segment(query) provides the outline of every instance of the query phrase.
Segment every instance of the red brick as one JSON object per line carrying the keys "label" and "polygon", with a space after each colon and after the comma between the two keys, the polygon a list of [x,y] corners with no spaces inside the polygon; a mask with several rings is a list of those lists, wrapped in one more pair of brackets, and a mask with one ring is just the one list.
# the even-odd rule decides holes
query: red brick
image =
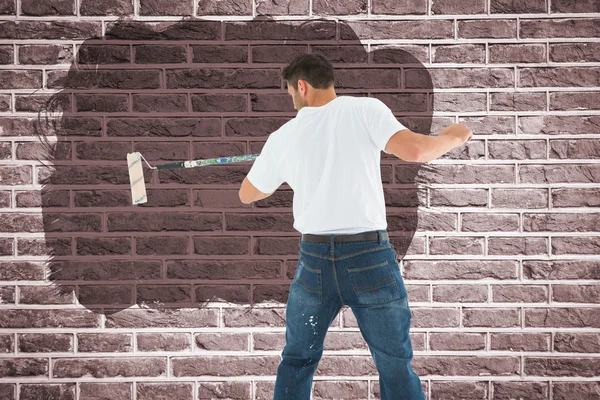
{"label": "red brick", "polygon": [[521,68],[517,85],[520,87],[550,87],[593,86],[593,82],[597,82],[600,68],[590,67],[564,67],[560,68]]}
{"label": "red brick", "polygon": [[120,304],[129,305],[133,304],[133,285],[122,284],[122,285],[113,284],[107,285],[80,285],[78,298],[79,302],[87,306],[95,304],[102,305],[107,305]]}
{"label": "red brick", "polygon": [[398,14],[402,15],[411,14],[419,14],[424,15],[428,13],[428,3],[426,0],[422,0],[406,2],[399,2],[388,0],[372,0],[371,13],[374,14]]}
{"label": "red brick", "polygon": [[18,340],[19,344],[18,348],[20,352],[30,353],[31,352],[73,352],[73,334],[41,334],[33,333],[31,334],[18,334]]}
{"label": "red brick", "polygon": [[220,120],[217,118],[175,118],[153,119],[127,118],[108,118],[107,127],[107,136],[119,136],[136,137],[140,136],[151,137],[183,137],[187,136],[202,137],[216,137],[221,135]]}
{"label": "red brick", "polygon": [[0,395],[2,399],[7,400],[15,400],[16,398],[16,384],[2,383],[0,385]]}
{"label": "red brick", "polygon": [[490,349],[516,352],[517,351],[531,351],[546,352],[550,350],[550,333],[498,333],[494,332],[490,334]]}
{"label": "red brick", "polygon": [[487,302],[488,294],[488,287],[485,285],[453,285],[445,284],[443,285],[433,285],[433,301],[440,302]]}
{"label": "red brick", "polygon": [[256,12],[257,16],[263,16],[261,15],[272,16],[309,15],[309,0],[297,0],[293,1],[277,2],[272,1],[266,2],[256,2]]}
{"label": "red brick", "polygon": [[523,276],[527,279],[600,279],[600,262],[593,260],[565,260],[543,261],[535,261],[523,260]]}
{"label": "red brick", "polygon": [[150,280],[159,279],[161,276],[160,260],[147,260],[127,261],[113,260],[99,261],[85,260],[81,259],[77,261],[53,261],[50,265],[53,279],[59,280],[78,280],[82,283],[87,281],[108,280],[115,280],[115,281],[139,279],[140,280]]}
{"label": "red brick", "polygon": [[53,399],[70,400],[75,400],[76,383],[65,383],[63,384],[22,384],[20,387],[20,395],[19,399],[24,400]]}
{"label": "red brick", "polygon": [[488,255],[544,255],[548,253],[547,245],[548,239],[544,237],[517,236],[513,237],[488,237]]}
{"label": "red brick", "polygon": [[0,70],[0,89],[41,89],[42,83],[42,75],[41,71],[31,70],[16,71],[10,70]]}
{"label": "red brick", "polygon": [[324,380],[315,382],[313,393],[315,400],[319,400],[331,398],[334,396],[341,396],[338,398],[347,399],[364,399],[368,398],[369,388],[368,390],[369,381],[363,380],[350,381],[346,380],[333,381],[329,380]]}
{"label": "red brick", "polygon": [[242,94],[191,94],[192,110],[195,112],[246,112],[247,108],[247,96]]}
{"label": "red brick", "polygon": [[526,232],[543,232],[547,231],[560,232],[594,232],[600,230],[600,221],[596,213],[523,213],[523,230]]}
{"label": "red brick", "polygon": [[589,377],[595,377],[600,369],[600,360],[596,358],[544,357],[524,357],[524,374],[530,376],[560,376]]}
{"label": "red brick", "polygon": [[487,10],[487,3],[482,0],[471,0],[467,2],[456,0],[436,0],[432,2],[431,13],[435,15],[440,14],[484,14]]}
{"label": "red brick", "polygon": [[132,383],[121,382],[117,383],[92,383],[82,382],[80,385],[80,400],[98,400],[102,399],[121,400],[132,400]]}
{"label": "red brick", "polygon": [[77,333],[78,348],[78,352],[109,352],[113,353],[128,352],[132,351],[132,335],[128,334],[114,333]]}
{"label": "red brick", "polygon": [[74,99],[75,97],[76,111],[79,112],[99,112],[103,113],[118,112],[124,112],[129,111],[129,95],[111,95],[89,94],[75,94]]}
{"label": "red brick", "polygon": [[340,26],[340,39],[345,40],[352,40],[356,42],[363,39],[376,40],[381,40],[392,39],[396,40],[403,39],[449,39],[454,38],[452,20],[406,20],[404,21],[348,21]]}
{"label": "red brick", "polygon": [[0,378],[10,378],[14,379],[18,377],[48,377],[49,361],[47,358],[4,358],[0,360]]}
{"label": "red brick", "polygon": [[366,0],[351,0],[347,2],[329,2],[325,0],[314,0],[312,4],[312,12],[319,15],[350,15],[365,14],[366,16],[368,3]]}
{"label": "red brick", "polygon": [[459,327],[459,312],[458,308],[442,308],[438,307],[434,308],[422,308],[412,307],[412,327],[417,328],[448,327]]}
{"label": "red brick", "polygon": [[476,44],[462,44],[458,45],[433,45],[433,62],[440,63],[485,63],[485,46]]}
{"label": "red brick", "polygon": [[147,141],[145,142],[134,142],[133,146],[135,151],[141,152],[148,161],[180,161],[189,159],[189,142],[163,142],[153,141],[151,142]]}
{"label": "red brick", "polygon": [[191,338],[189,334],[177,333],[137,333],[137,350],[149,352],[154,351],[191,351]]}
{"label": "red brick", "polygon": [[53,161],[66,160],[72,160],[72,146],[70,142],[58,142],[49,144],[45,144],[33,142],[15,142],[16,152],[15,150],[17,160]]}
{"label": "red brick", "polygon": [[78,47],[77,55],[77,62],[81,64],[101,65],[104,64],[118,64],[123,63],[128,64],[131,62],[130,47],[129,45],[118,45],[96,44],[84,43]]}
{"label": "red brick", "polygon": [[54,360],[53,367],[53,378],[76,378],[83,377],[88,375],[95,378],[134,377],[165,377],[167,373],[167,361],[166,357],[154,357],[116,358],[62,358]]}
{"label": "red brick", "polygon": [[541,165],[530,164],[519,166],[519,178],[521,183],[598,183],[597,177],[600,172],[600,164],[579,164],[557,165]]}
{"label": "red brick", "polygon": [[140,237],[136,238],[136,254],[141,255],[170,255],[179,254],[183,255],[188,254],[189,242],[191,240],[187,237],[150,236],[152,237]]}
{"label": "red brick", "polygon": [[81,0],[80,11],[81,15],[86,16],[98,15],[99,16],[111,16],[132,15],[134,11],[132,0],[106,0],[101,3],[98,3],[94,0]]}
{"label": "red brick", "polygon": [[[519,37],[523,39],[530,38],[573,38],[596,37],[600,34],[600,28],[598,25],[598,19],[592,18],[566,18],[562,19],[521,19]],[[564,82],[564,76],[560,82]],[[546,86],[546,84],[541,84],[541,86]],[[589,9],[584,12],[590,12]]]}
{"label": "red brick", "polygon": [[430,254],[438,255],[442,254],[446,255],[459,254],[475,254],[473,255],[483,254],[483,245],[484,243],[483,238],[471,237],[431,237],[429,240],[429,248]]}
{"label": "red brick", "polygon": [[[600,109],[597,103],[600,99],[600,92],[573,93],[569,92],[563,92],[559,93],[550,93],[550,110],[595,110]],[[588,158],[595,158],[594,155]],[[586,158],[585,156],[580,158]]]}
{"label": "red brick", "polygon": [[[187,20],[167,21],[157,23],[154,21],[138,21],[128,20],[125,22],[120,21],[106,22],[106,38],[118,40],[139,40],[143,38],[151,40],[221,40],[221,22],[196,19],[185,19]],[[142,31],[144,36],[139,36]]]}
{"label": "red brick", "polygon": [[463,325],[466,327],[492,327],[496,328],[519,327],[520,325],[520,314],[519,309],[512,309],[508,308],[504,309],[494,308],[471,308],[463,307]]}
{"label": "red brick", "polygon": [[328,40],[332,40],[336,38],[336,25],[335,21],[323,21],[325,20],[306,22],[308,21],[287,21],[284,24],[279,21],[258,21],[239,21],[225,22],[225,40]]}
{"label": "red brick", "polygon": [[191,300],[191,285],[137,285],[137,302],[151,303],[155,302],[166,303],[189,303]]}
{"label": "red brick", "polygon": [[226,357],[220,356],[203,356],[197,355],[193,357],[172,357],[171,361],[174,377],[193,377],[205,375],[231,376],[252,375],[267,375],[269,370],[276,369],[280,360],[280,356],[266,356],[244,357],[230,356]]}
{"label": "red brick", "polygon": [[471,213],[461,213],[461,231],[468,232],[497,231],[519,231],[519,214],[508,214],[486,213],[473,212]]}
{"label": "red brick", "polygon": [[595,189],[562,188],[551,188],[552,207],[596,207],[600,206],[600,192]]}
{"label": "red brick", "polygon": [[24,45],[18,47],[19,61],[20,64],[60,64],[71,63],[73,59],[72,47],[65,45]]}
{"label": "red brick", "polygon": [[600,242],[597,237],[559,237],[555,236],[551,238],[551,249],[553,255],[570,254],[585,254],[596,255],[600,250]]}
{"label": "red brick", "polygon": [[484,399],[488,398],[488,387],[487,382],[450,381],[446,382],[445,381],[432,381],[431,390],[431,399],[434,400],[457,398],[473,400],[478,399]]}
{"label": "red brick", "polygon": [[459,20],[457,29],[459,38],[499,38],[511,38],[516,39],[517,35],[517,29],[516,20],[483,19],[479,20],[463,21]]}
{"label": "red brick", "polygon": [[44,286],[24,286],[20,288],[20,295],[19,302],[23,304],[74,304],[74,286],[68,285],[46,285]]}
{"label": "red brick", "polygon": [[107,223],[108,231],[112,232],[119,231],[126,232],[135,231],[139,232],[162,231],[220,231],[222,227],[222,217],[220,213],[208,213],[168,212],[157,215],[152,218],[148,218],[148,213],[125,212],[115,213],[108,213]]}
{"label": "red brick", "polygon": [[546,111],[546,93],[526,92],[499,92],[499,93],[490,93],[490,111]]}
{"label": "red brick", "polygon": [[516,2],[509,0],[492,0],[490,4],[490,9],[491,13],[521,14],[537,13],[541,13],[545,14],[547,11],[546,0],[535,0],[527,2],[518,1]]}
{"label": "red brick", "polygon": [[493,188],[491,194],[492,208],[548,208],[548,191],[545,189],[513,189]]}
{"label": "red brick", "polygon": [[494,302],[548,302],[548,287],[540,285],[492,285],[492,296]]}
{"label": "red brick", "polygon": [[7,1],[3,1],[0,5],[0,14],[5,15],[15,15],[16,13],[16,1],[14,0],[5,0]]}
{"label": "red brick", "polygon": [[426,375],[478,376],[494,376],[515,375],[519,373],[520,365],[520,361],[519,357],[484,357],[462,356],[432,356],[434,355],[415,358],[412,364],[414,370],[419,376]]}
{"label": "red brick", "polygon": [[552,285],[553,292],[552,296],[552,300],[556,302],[594,303],[598,303],[600,300],[600,285],[587,284],[571,285],[564,284],[566,285]]}
{"label": "red brick", "polygon": [[75,15],[75,4],[74,0],[21,0],[21,11],[23,15],[41,16],[60,15]]}
{"label": "red brick", "polygon": [[181,89],[188,88],[211,89],[267,89],[272,88],[279,89],[281,86],[281,79],[279,75],[279,71],[274,69],[241,69],[196,68],[198,69],[168,69],[166,72],[166,87],[170,89]]}
{"label": "red brick", "polygon": [[[139,45],[133,46],[135,58],[135,63],[142,64],[160,64],[183,63],[187,62],[187,49],[185,45]],[[149,2],[153,2],[157,0],[149,0]]]}
{"label": "red brick", "polygon": [[[423,171],[422,176],[430,183],[439,183],[450,184],[457,183],[461,184],[472,183],[515,183],[515,178],[514,167],[510,166],[476,165],[438,165],[434,171]],[[402,182],[402,177],[397,175],[397,181]],[[403,171],[397,166],[396,173]],[[521,171],[528,166],[520,166]]]}
{"label": "red brick", "polygon": [[22,256],[68,256],[72,255],[71,238],[67,237],[68,238],[45,238],[47,239],[29,238],[17,239],[17,255]]}
{"label": "red brick", "polygon": [[252,2],[247,0],[238,1],[232,0],[227,0],[216,2],[206,1],[198,1],[198,15],[215,15],[248,16],[252,15]]}
{"label": "red brick", "polygon": [[179,400],[190,400],[194,399],[194,383],[164,383],[138,382],[136,388],[137,400],[166,400],[175,398]]}
{"label": "red brick", "polygon": [[448,350],[449,351],[470,351],[485,350],[485,334],[477,333],[462,333],[442,332],[438,333],[432,332],[429,339],[430,347],[432,351]]}
{"label": "red brick", "polygon": [[[400,63],[398,64],[412,63],[416,61],[423,63],[429,63],[429,47],[424,45],[386,45],[372,45],[371,55],[372,63],[377,64]],[[359,56],[362,50],[362,47],[353,53],[357,57]],[[362,60],[357,60],[356,62],[362,62]],[[318,46],[311,46],[314,49]]]}
{"label": "red brick", "polygon": [[132,110],[135,112],[151,113],[156,112],[166,113],[171,112],[175,113],[178,112],[184,112],[188,111],[187,100],[187,95],[183,94],[164,94],[166,95],[158,94],[134,94],[132,97]]}
{"label": "red brick", "polygon": [[50,40],[54,39],[69,40],[85,40],[91,37],[97,37],[101,36],[101,27],[102,25],[100,21],[89,22],[79,21],[36,21],[30,20],[22,21],[8,21],[0,23],[0,38],[5,39],[45,39]]}
{"label": "red brick", "polygon": [[547,134],[551,135],[558,134],[593,134],[596,130],[595,126],[598,120],[592,116],[533,116],[531,117],[518,117],[518,123],[519,133],[528,134]]}
{"label": "red brick", "polygon": [[210,255],[214,255],[218,254],[223,255],[239,255],[248,254],[250,238],[246,236],[237,236],[233,237],[193,237],[194,254]]}
{"label": "red brick", "polygon": [[106,328],[148,328],[152,327],[169,328],[176,326],[180,328],[191,328],[218,327],[218,309],[203,309],[183,308],[179,307],[174,309],[136,309],[123,310],[106,316]]}
{"label": "red brick", "polygon": [[[492,381],[494,397],[501,399],[519,398],[531,400],[546,400],[549,396],[549,384],[545,382],[526,381],[520,382],[512,381]],[[558,400],[555,396],[554,400]]]}
{"label": "red brick", "polygon": [[554,342],[553,347],[554,351],[573,353],[596,353],[600,352],[600,337],[595,333],[578,333],[556,332],[554,336]]}
{"label": "red brick", "polygon": [[[551,43],[549,50],[549,60],[555,62],[596,62],[600,61],[600,43]],[[577,4],[585,5],[585,1],[581,3],[577,2],[572,5],[579,5]],[[588,8],[584,12],[588,13]]]}
{"label": "red brick", "polygon": [[543,308],[524,308],[525,316],[525,327],[546,327],[569,328],[571,327],[600,328],[600,309],[579,307],[560,308],[556,307],[547,309]]}
{"label": "red brick", "polygon": [[72,74],[70,79],[65,87],[64,75],[64,71],[51,71],[47,72],[47,86],[51,89],[120,89],[160,89],[160,71],[148,69],[128,70],[118,70],[94,70],[96,71],[84,70],[79,71],[75,74]]}

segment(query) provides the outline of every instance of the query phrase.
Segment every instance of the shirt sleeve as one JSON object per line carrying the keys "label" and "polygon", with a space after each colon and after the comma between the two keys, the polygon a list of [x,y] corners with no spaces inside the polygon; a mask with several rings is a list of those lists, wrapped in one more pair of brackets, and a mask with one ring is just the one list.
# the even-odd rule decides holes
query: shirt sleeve
{"label": "shirt sleeve", "polygon": [[280,174],[279,169],[276,163],[273,152],[276,150],[270,136],[265,143],[259,156],[255,160],[247,176],[248,180],[261,192],[267,194],[274,192],[285,180]]}
{"label": "shirt sleeve", "polygon": [[397,132],[401,130],[407,129],[403,124],[399,122],[387,105],[377,98],[367,98],[365,113],[364,114],[369,135],[378,150],[383,151],[387,154],[390,154],[384,150],[390,138]]}

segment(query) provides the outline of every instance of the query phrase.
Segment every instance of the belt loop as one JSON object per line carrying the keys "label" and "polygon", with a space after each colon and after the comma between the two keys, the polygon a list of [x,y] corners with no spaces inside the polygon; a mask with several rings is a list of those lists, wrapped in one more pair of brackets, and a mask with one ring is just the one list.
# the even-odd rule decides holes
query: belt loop
{"label": "belt loop", "polygon": [[330,248],[331,254],[332,258],[334,254],[335,236],[334,234],[330,234]]}
{"label": "belt loop", "polygon": [[377,231],[378,235],[378,242],[380,246],[382,243],[382,231],[380,230]]}

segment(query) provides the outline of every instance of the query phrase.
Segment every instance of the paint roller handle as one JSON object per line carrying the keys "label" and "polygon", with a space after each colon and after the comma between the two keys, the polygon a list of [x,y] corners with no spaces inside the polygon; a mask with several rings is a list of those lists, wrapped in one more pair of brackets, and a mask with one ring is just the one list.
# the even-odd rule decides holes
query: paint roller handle
{"label": "paint roller handle", "polygon": [[181,161],[183,162],[173,162],[160,165],[156,165],[156,169],[159,170],[165,169],[169,169],[186,168],[185,163],[185,162]]}
{"label": "paint roller handle", "polygon": [[202,160],[198,160],[184,161],[174,162],[158,165],[155,168],[158,170],[168,169],[187,168],[210,165],[242,162],[254,160],[261,154],[251,154],[247,155],[224,157]]}

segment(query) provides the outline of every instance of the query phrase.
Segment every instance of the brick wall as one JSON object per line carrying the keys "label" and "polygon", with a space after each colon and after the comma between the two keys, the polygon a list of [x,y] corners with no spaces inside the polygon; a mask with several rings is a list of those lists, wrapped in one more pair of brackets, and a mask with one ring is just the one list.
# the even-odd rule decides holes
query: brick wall
{"label": "brick wall", "polygon": [[[125,153],[139,150],[150,163],[259,153],[268,135],[296,114],[279,71],[298,52],[321,51],[335,63],[337,94],[380,97],[410,129],[429,135],[456,121],[466,123],[476,135],[468,144],[429,164],[408,164],[383,153],[381,167],[386,199],[389,231],[407,287],[412,310],[413,368],[421,376],[428,399],[597,399],[600,395],[600,293],[599,144],[600,4],[596,1],[419,0],[283,1],[224,0],[220,1],[108,0],[4,0],[0,8],[0,400],[61,399],[271,399],[276,369],[285,340],[285,305],[298,254],[299,234],[292,228],[292,191],[286,183],[270,198],[246,206],[238,200],[239,186],[251,162],[145,174],[149,201],[140,207],[131,205]],[[350,309],[344,307],[331,326],[314,382],[314,398],[379,399],[377,372]]]}

